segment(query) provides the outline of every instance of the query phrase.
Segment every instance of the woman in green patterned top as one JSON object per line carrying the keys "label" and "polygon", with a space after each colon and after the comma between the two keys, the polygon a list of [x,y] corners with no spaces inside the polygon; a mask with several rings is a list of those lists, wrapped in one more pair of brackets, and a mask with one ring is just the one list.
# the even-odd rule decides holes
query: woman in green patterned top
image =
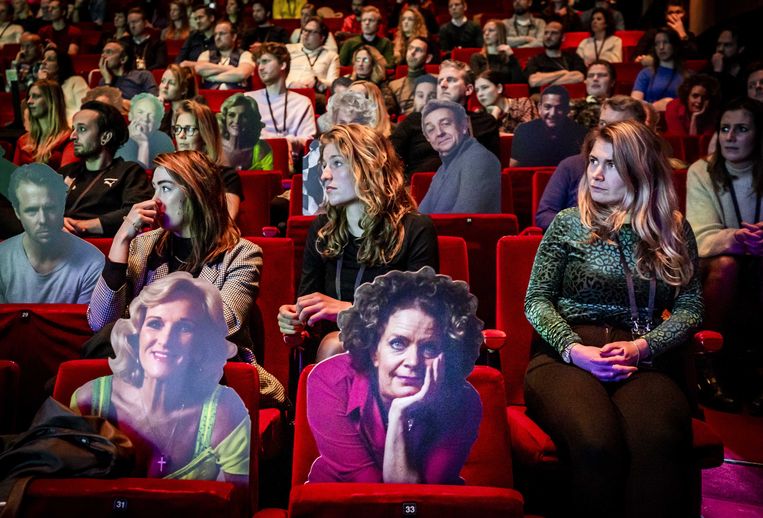
{"label": "woman in green patterned top", "polygon": [[588,157],[587,171],[579,186],[578,207],[562,211],[551,224],[539,247],[525,301],[526,315],[540,336],[526,375],[526,399],[529,413],[556,442],[562,459],[568,462],[573,480],[562,489],[571,493],[563,501],[574,509],[573,515],[602,516],[672,516],[692,515],[692,476],[690,407],[679,385],[651,365],[662,353],[682,345],[701,322],[703,309],[695,240],[691,228],[678,211],[669,166],[658,137],[642,124],[630,120],[592,131],[584,145],[583,154]]}

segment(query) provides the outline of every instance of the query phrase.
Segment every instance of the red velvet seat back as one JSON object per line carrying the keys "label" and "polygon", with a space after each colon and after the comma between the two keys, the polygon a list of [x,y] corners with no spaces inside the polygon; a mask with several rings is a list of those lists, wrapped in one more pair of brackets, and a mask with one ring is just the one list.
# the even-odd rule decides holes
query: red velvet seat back
{"label": "red velvet seat back", "polygon": [[535,172],[532,178],[532,204],[531,209],[532,225],[537,227],[536,216],[540,200],[545,189],[550,179],[553,174],[552,170],[546,169],[548,170],[539,170]]}
{"label": "red velvet seat back", "polygon": [[270,224],[270,201],[281,192],[281,175],[275,171],[257,171],[239,170],[244,198],[241,202],[238,215],[236,221],[242,235],[257,236],[262,235],[262,228]]}
{"label": "red velvet seat back", "polygon": [[680,211],[684,214],[686,213],[687,183],[687,169],[676,169],[672,171],[672,177],[674,189],[675,189]]}
{"label": "red velvet seat back", "polygon": [[[483,408],[483,416],[476,441],[460,474],[469,486],[487,486],[509,488],[513,486],[511,451],[511,443],[506,415],[506,401],[504,395],[503,378],[500,372],[490,367],[476,366],[468,379],[479,393]],[[306,482],[313,461],[320,456],[307,420],[306,387],[307,377],[314,366],[306,367],[301,373],[299,381],[296,406],[295,423],[294,454],[292,466],[292,486],[298,486]]]}
{"label": "red velvet seat back", "polygon": [[526,67],[527,63],[532,57],[543,53],[543,47],[526,47],[522,48],[516,48],[512,49],[514,55],[523,69]]}
{"label": "red velvet seat back", "polygon": [[246,91],[242,89],[221,90],[217,89],[200,89],[197,94],[201,96],[206,100],[207,104],[212,111],[216,113],[220,113],[223,102],[228,98],[237,93],[243,93]]}
{"label": "red velvet seat back", "polygon": [[466,242],[463,238],[448,236],[438,236],[439,268],[439,273],[450,276],[454,280],[461,280],[469,283],[468,255]]}
{"label": "red velvet seat back", "polygon": [[16,423],[17,402],[19,385],[20,371],[18,366],[15,362],[8,360],[0,360],[0,434],[9,434],[16,431],[15,427]]}
{"label": "red velvet seat back", "polygon": [[502,238],[497,245],[497,270],[496,327],[508,334],[507,343],[501,351],[501,366],[507,388],[506,399],[510,405],[524,404],[523,380],[529,358],[533,329],[524,315],[524,300],[536,252],[541,240],[541,236],[512,236]]}
{"label": "red velvet seat back", "polygon": [[302,206],[303,199],[302,190],[303,182],[303,178],[302,174],[296,174],[291,177],[289,208],[289,217],[302,215],[303,204]]}
{"label": "red velvet seat back", "polygon": [[509,167],[503,170],[509,175],[512,187],[514,204],[514,212],[517,216],[520,228],[524,228],[531,225],[532,221],[532,178],[536,171],[543,170],[555,171],[555,167]]}
{"label": "red velvet seat back", "polygon": [[456,61],[460,61],[469,64],[472,55],[479,53],[483,49],[479,48],[465,48],[460,47],[452,49],[451,54],[451,59]]}
{"label": "red velvet seat back", "polygon": [[286,236],[293,240],[294,250],[294,260],[293,264],[295,274],[294,279],[296,292],[301,278],[302,266],[304,255],[305,245],[309,228],[316,216],[290,216],[287,221],[287,225]]}
{"label": "red velvet seat back", "polygon": [[280,172],[282,178],[288,177],[291,170],[290,165],[290,154],[288,142],[285,138],[268,138],[262,140],[265,140],[271,148],[273,156],[273,171],[277,171]]}

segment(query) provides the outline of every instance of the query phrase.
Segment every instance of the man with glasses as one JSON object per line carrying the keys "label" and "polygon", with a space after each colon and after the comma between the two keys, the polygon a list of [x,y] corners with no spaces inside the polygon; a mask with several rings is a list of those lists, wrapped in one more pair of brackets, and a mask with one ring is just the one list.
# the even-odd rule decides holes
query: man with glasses
{"label": "man with glasses", "polygon": [[177,63],[182,65],[184,61],[195,62],[203,51],[213,49],[215,44],[214,36],[215,22],[215,10],[200,4],[193,7],[192,16],[192,20],[196,27],[196,31],[191,34],[183,45],[175,61]]}
{"label": "man with glasses", "polygon": [[356,49],[362,45],[369,45],[374,47],[383,55],[389,67],[393,62],[394,48],[392,42],[388,39],[379,35],[379,27],[381,16],[379,9],[373,6],[367,6],[362,9],[361,22],[361,34],[346,40],[340,50],[340,62],[342,66],[348,66],[352,65],[352,57]]}
{"label": "man with glasses", "polygon": [[237,45],[238,40],[235,26],[230,21],[221,21],[216,24],[214,34],[215,48],[211,50],[206,50],[201,53],[196,63],[184,62],[183,66],[193,66],[197,75],[202,79],[201,89],[218,89],[222,90],[235,89],[246,89],[249,85],[249,79],[252,75],[256,67],[251,53],[247,50],[240,49]]}
{"label": "man with glasses", "polygon": [[98,101],[90,101],[82,105],[81,110],[74,115],[71,139],[74,149],[74,155],[80,160],[62,167],[59,171],[68,186],[64,223],[64,229],[75,235],[113,237],[133,204],[150,199],[153,193],[144,169],[134,162],[129,162],[115,156],[117,151],[128,139],[128,128],[123,116],[116,108]]}
{"label": "man with glasses", "polygon": [[301,31],[301,43],[286,45],[291,61],[290,70],[286,82],[288,88],[313,88],[317,92],[323,94],[339,75],[339,57],[337,53],[324,47],[329,30],[319,17],[310,17]]}
{"label": "man with glasses", "polygon": [[467,5],[465,0],[449,0],[448,5],[448,9],[451,19],[440,27],[439,32],[439,43],[442,51],[449,52],[453,49],[458,47],[469,48],[475,48],[482,47],[483,43],[482,31],[479,25],[469,20],[466,16]]}

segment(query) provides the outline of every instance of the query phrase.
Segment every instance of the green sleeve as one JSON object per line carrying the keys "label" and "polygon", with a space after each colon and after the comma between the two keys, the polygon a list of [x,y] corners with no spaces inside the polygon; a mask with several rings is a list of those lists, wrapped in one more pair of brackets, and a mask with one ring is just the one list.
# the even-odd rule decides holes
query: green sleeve
{"label": "green sleeve", "polygon": [[274,160],[272,150],[267,142],[261,139],[253,149],[252,154],[252,163],[249,170],[258,170],[269,171],[274,169]]}

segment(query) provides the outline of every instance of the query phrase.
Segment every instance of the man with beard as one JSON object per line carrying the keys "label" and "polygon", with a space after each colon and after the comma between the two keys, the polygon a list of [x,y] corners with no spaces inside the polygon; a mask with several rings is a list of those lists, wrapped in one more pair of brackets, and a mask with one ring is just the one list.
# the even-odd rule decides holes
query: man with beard
{"label": "man with beard", "polygon": [[572,48],[565,53],[561,49],[564,36],[562,24],[555,21],[548,23],[543,32],[543,39],[544,53],[531,57],[525,68],[525,75],[532,92],[538,92],[541,86],[577,83],[582,82],[586,71],[584,62]]}
{"label": "man with beard", "polygon": [[516,129],[512,145],[510,167],[545,166],[555,166],[565,158],[578,153],[587,132],[586,128],[569,119],[569,96],[566,89],[562,86],[552,86],[545,89],[542,93],[539,104],[539,110],[540,118],[519,125]]}
{"label": "man with beard", "polygon": [[25,232],[4,241],[0,245],[0,303],[42,303],[87,304],[103,267],[105,257],[96,247],[62,230],[64,223],[64,208],[66,196],[66,186],[61,176],[45,164],[35,163],[21,166],[12,174],[9,186],[9,196],[15,213]]}
{"label": "man with beard", "polygon": [[726,28],[721,31],[717,39],[716,52],[712,55],[710,68],[707,72],[718,80],[721,86],[722,101],[727,102],[737,97],[744,96],[746,90],[744,81],[746,64],[745,45],[739,30],[735,28]]}
{"label": "man with beard", "polygon": [[257,1],[252,3],[252,16],[255,26],[244,34],[241,47],[255,53],[255,47],[258,43],[269,42],[288,43],[288,32],[282,27],[271,24],[271,13],[266,2],[262,1]]}
{"label": "man with beard", "polygon": [[192,17],[192,21],[195,25],[196,29],[188,38],[183,45],[175,61],[176,63],[180,64],[184,61],[196,61],[202,52],[206,50],[211,50],[215,48],[214,34],[215,24],[215,10],[202,4],[193,6]]}
{"label": "man with beard", "polygon": [[530,12],[531,0],[514,0],[514,16],[504,20],[507,30],[507,42],[511,48],[541,47],[543,43],[543,34],[547,23],[541,18],[534,18]]}
{"label": "man with beard", "polygon": [[128,128],[123,116],[116,108],[98,101],[83,103],[80,111],[74,115],[71,139],[73,143],[74,153],[79,161],[62,167],[59,172],[64,177],[69,189],[66,199],[65,217],[63,223],[64,229],[72,234],[111,237],[116,233],[133,204],[150,199],[152,195],[152,189],[144,169],[137,164],[115,157],[116,151],[128,140]]}
{"label": "man with beard", "polygon": [[196,62],[184,62],[180,65],[194,68],[196,73],[202,80],[201,88],[206,89],[218,89],[222,90],[235,89],[245,89],[249,84],[249,79],[254,72],[255,68],[252,54],[248,51],[238,47],[237,29],[231,22],[223,20],[217,23],[214,34],[215,42],[215,49],[202,52]]}
{"label": "man with beard", "polygon": [[140,93],[158,94],[158,88],[153,74],[146,70],[135,70],[130,67],[131,61],[127,44],[121,40],[111,40],[104,45],[99,65],[99,69],[102,76],[99,86],[111,86],[117,88],[121,91],[123,98],[129,100]]}

